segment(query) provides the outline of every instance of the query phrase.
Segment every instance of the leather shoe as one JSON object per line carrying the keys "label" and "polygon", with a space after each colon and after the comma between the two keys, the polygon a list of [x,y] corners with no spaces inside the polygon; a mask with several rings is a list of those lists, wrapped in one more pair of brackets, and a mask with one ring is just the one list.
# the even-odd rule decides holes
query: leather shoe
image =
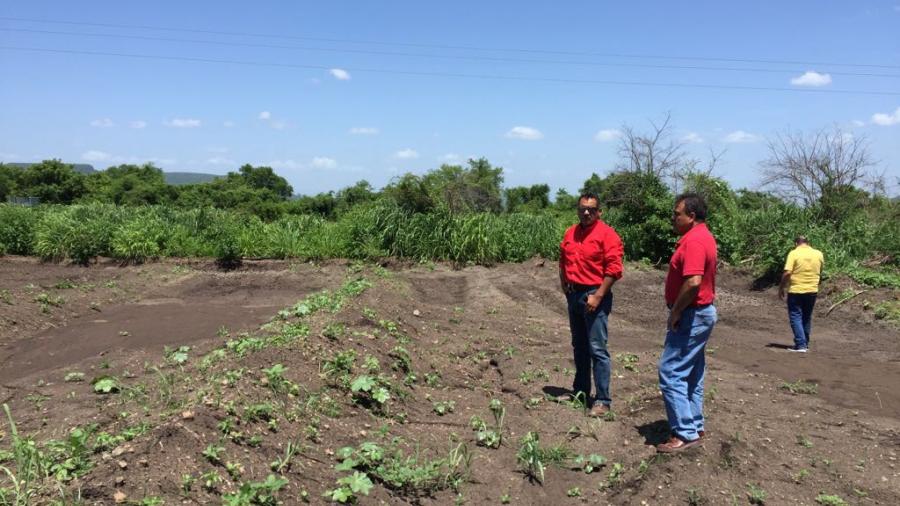
{"label": "leather shoe", "polygon": [[610,406],[600,403],[596,403],[589,411],[587,416],[592,417],[598,418],[603,417],[611,411]]}
{"label": "leather shoe", "polygon": [[658,453],[676,453],[701,444],[701,440],[702,436],[692,441],[686,441],[673,435],[667,442],[657,445],[656,449]]}

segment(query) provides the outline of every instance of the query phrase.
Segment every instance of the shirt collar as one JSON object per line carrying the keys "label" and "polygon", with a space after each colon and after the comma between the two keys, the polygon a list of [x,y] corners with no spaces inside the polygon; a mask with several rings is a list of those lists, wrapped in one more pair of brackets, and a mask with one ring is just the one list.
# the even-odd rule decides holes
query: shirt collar
{"label": "shirt collar", "polygon": [[707,226],[705,222],[697,222],[693,227],[680,238],[677,242],[677,244],[681,244],[681,243],[700,229],[707,229]]}

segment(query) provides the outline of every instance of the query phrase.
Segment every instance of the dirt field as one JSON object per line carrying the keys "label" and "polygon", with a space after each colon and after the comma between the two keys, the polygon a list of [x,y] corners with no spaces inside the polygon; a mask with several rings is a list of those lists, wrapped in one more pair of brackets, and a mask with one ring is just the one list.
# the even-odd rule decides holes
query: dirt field
{"label": "dirt field", "polygon": [[[662,291],[663,272],[631,265],[615,288],[609,347],[615,358],[612,387],[614,416],[592,421],[576,406],[551,400],[571,387],[572,365],[564,297],[558,291],[555,264],[541,261],[454,270],[446,266],[363,266],[346,263],[249,262],[227,273],[204,261],[163,262],[134,267],[45,265],[28,258],[0,258],[0,396],[9,406],[20,433],[38,441],[65,440],[74,426],[88,427],[87,455],[77,454],[62,491],[46,485],[33,504],[62,500],[64,504],[140,504],[218,504],[238,496],[252,499],[228,504],[267,504],[262,484],[270,474],[288,479],[274,495],[284,504],[328,503],[341,477],[365,471],[375,484],[368,494],[355,493],[357,503],[486,504],[837,504],[836,495],[848,504],[900,504],[900,331],[872,320],[861,297],[825,315],[832,302],[824,296],[817,306],[809,355],[784,352],[791,339],[784,308],[771,291],[750,291],[751,278],[728,270],[719,277],[718,304],[720,318],[709,345],[706,387],[707,436],[704,446],[675,456],[657,456],[652,446],[666,438],[664,412],[655,377],[665,318]],[[538,433],[546,467],[543,482],[523,472],[517,458],[523,436]],[[483,418],[482,432],[497,429],[490,401],[499,400],[504,412],[499,449],[479,444],[471,417]],[[341,448],[375,442],[390,458],[369,466],[358,454],[343,468]],[[117,392],[97,393],[90,380],[106,376],[116,380]],[[605,457],[591,471],[576,459],[591,453]],[[362,374],[372,381],[371,390],[350,388]],[[5,422],[0,449],[10,450],[11,430]],[[341,369],[340,352],[355,351],[355,361]],[[866,298],[898,297],[894,291],[867,292]],[[382,404],[373,394],[382,387],[390,398]],[[181,358],[168,351],[187,345]],[[7,454],[3,466],[16,467]]]}

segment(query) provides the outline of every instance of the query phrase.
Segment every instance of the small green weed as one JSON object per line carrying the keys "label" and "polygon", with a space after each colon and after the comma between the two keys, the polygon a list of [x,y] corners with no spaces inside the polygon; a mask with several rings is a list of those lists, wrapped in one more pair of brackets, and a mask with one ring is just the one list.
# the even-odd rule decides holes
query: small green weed
{"label": "small green weed", "polygon": [[817,383],[804,381],[805,380],[799,380],[793,383],[789,382],[782,383],[780,387],[781,389],[786,390],[793,394],[803,394],[816,395],[818,392],[818,387]]}
{"label": "small green weed", "polygon": [[816,497],[815,501],[819,504],[826,506],[846,506],[847,503],[838,495],[832,495],[821,493]]}

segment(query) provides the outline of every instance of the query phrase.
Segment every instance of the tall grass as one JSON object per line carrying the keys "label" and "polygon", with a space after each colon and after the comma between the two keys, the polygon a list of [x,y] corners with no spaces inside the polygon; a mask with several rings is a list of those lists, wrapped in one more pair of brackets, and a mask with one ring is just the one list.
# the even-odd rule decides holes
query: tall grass
{"label": "tall grass", "polygon": [[[381,200],[356,206],[334,222],[310,215],[287,215],[268,223],[253,215],[211,208],[185,209],[164,206],[118,207],[106,204],[89,204],[27,208],[0,204],[0,253],[35,255],[46,261],[69,261],[85,264],[100,256],[136,263],[159,257],[210,257],[227,264],[246,258],[292,258],[313,259],[336,258],[370,259],[396,257],[424,261],[448,261],[458,265],[522,261],[535,256],[556,259],[562,232],[576,220],[574,214],[557,212],[497,214],[489,213],[454,214],[442,207],[426,214],[408,212],[389,201]],[[814,246],[824,251],[828,272],[849,272],[857,279],[892,284],[900,261],[900,216],[854,215],[839,226],[819,220],[815,211],[785,204],[756,209],[711,213],[709,224],[718,241],[720,258],[727,263],[751,266],[759,273],[777,274],[796,234],[807,235]],[[613,208],[603,217],[616,228],[626,245],[626,257],[635,260],[646,258],[656,261],[672,249],[675,240],[668,222],[657,213],[639,220]],[[874,257],[889,265],[885,275],[872,275],[865,262]]]}

